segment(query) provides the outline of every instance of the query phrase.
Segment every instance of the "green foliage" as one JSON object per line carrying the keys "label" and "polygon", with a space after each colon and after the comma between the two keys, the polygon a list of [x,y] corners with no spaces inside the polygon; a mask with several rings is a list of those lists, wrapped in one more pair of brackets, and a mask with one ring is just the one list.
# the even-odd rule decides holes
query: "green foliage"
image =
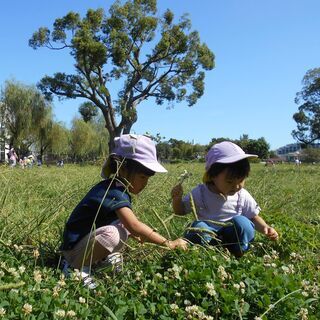
{"label": "green foliage", "polygon": [[292,131],[292,136],[297,140],[307,145],[309,145],[316,141],[320,139],[320,72],[320,68],[315,68],[308,71],[304,77],[302,83],[303,83],[303,87],[301,91],[297,93],[295,101],[299,105],[298,110],[293,116],[293,118],[297,125],[297,129]]}
{"label": "green foliage", "polygon": [[[167,101],[172,107],[174,101],[179,102],[186,100],[190,106],[194,105],[204,92],[205,72],[214,68],[214,55],[206,45],[200,41],[199,33],[191,30],[191,23],[186,14],[180,18],[179,22],[175,22],[174,14],[168,9],[161,17],[158,13],[156,0],[129,0],[125,2],[117,1],[109,8],[109,15],[106,15],[103,9],[89,10],[83,19],[76,13],[71,12],[65,16],[54,21],[52,32],[47,28],[40,28],[29,41],[29,45],[33,48],[46,47],[52,49],[67,49],[75,60],[75,74],[67,74],[58,72],[51,76],[44,76],[38,86],[48,99],[54,94],[62,98],[85,98],[102,111],[111,140],[122,133],[129,133],[133,124],[138,120],[137,105],[148,98],[154,98],[156,103],[160,105]],[[116,87],[112,83],[119,81],[118,100],[112,99],[109,87]]]}
{"label": "green foliage", "polygon": [[46,128],[50,125],[52,120],[51,105],[48,103],[37,89],[31,86],[27,86],[14,80],[6,81],[4,89],[1,91],[0,102],[0,121],[5,127],[10,138],[10,145],[15,147],[19,151],[23,144],[29,146],[37,141],[42,145],[47,143]]}
{"label": "green foliage", "polygon": [[93,118],[98,115],[98,110],[96,106],[90,102],[85,102],[81,104],[79,108],[79,112],[81,115],[84,121],[87,122],[91,120]]}
{"label": "green foliage", "polygon": [[[225,319],[303,319],[318,320],[320,312],[319,295],[319,215],[320,188],[317,183],[320,173],[319,166],[305,165],[298,167],[291,165],[278,165],[269,168],[255,163],[245,185],[261,205],[263,218],[276,227],[280,234],[279,243],[270,242],[258,233],[251,251],[239,260],[231,256],[221,247],[204,248],[194,247],[185,252],[171,251],[148,244],[141,245],[130,240],[125,251],[125,268],[123,273],[114,277],[102,271],[94,275],[99,285],[96,291],[87,291],[73,274],[70,279],[64,279],[57,268],[58,262],[57,250],[65,220],[73,208],[92,185],[99,181],[100,168],[93,166],[82,167],[67,165],[62,169],[54,167],[26,170],[0,168],[0,262],[0,318],[7,319],[102,319]],[[183,182],[186,193],[199,182],[203,173],[203,164],[193,163],[167,166],[169,174],[159,174],[152,178],[146,190],[133,200],[134,210],[140,219],[170,238],[180,237],[186,225],[192,220],[192,216],[180,217],[173,216],[170,204],[170,190],[185,169],[192,174]]]}

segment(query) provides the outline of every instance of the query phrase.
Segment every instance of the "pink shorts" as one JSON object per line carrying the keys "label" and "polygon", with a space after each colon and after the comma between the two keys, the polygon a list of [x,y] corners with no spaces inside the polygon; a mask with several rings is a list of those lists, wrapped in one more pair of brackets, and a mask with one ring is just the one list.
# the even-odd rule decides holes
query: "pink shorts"
{"label": "pink shorts", "polygon": [[94,243],[97,242],[106,249],[105,257],[109,254],[115,252],[120,251],[123,247],[128,238],[129,234],[128,230],[124,228],[123,224],[118,224],[114,225],[109,225],[101,227],[95,230],[90,234],[87,235],[78,242],[72,250],[63,251],[63,255],[70,265],[78,269],[82,264],[84,257],[90,255],[94,247]]}

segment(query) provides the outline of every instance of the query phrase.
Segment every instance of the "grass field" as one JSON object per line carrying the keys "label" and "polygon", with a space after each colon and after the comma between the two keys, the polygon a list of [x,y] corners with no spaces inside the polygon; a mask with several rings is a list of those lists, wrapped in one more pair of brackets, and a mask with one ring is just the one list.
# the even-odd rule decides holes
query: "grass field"
{"label": "grass field", "polygon": [[[165,250],[150,244],[141,245],[130,240],[125,251],[125,268],[122,274],[113,277],[104,271],[95,275],[99,285],[96,291],[90,291],[83,287],[76,277],[64,279],[57,267],[59,260],[58,249],[65,220],[73,208],[93,184],[99,181],[99,167],[67,165],[63,168],[49,167],[26,169],[0,167],[0,319],[203,319],[320,319],[319,287],[320,275],[320,166],[311,166],[278,165],[274,167],[265,167],[260,164],[253,164],[251,174],[245,186],[261,206],[263,218],[280,232],[280,240],[276,243],[268,241],[261,234],[257,235],[252,250],[239,260],[230,256],[221,248],[207,248],[193,247],[186,252]],[[153,176],[145,191],[134,199],[134,210],[139,217],[166,237],[175,238],[181,236],[186,225],[193,219],[192,215],[178,218],[172,214],[170,192],[185,169],[193,175],[183,183],[186,192],[201,182],[203,163],[166,165],[169,173]]]}

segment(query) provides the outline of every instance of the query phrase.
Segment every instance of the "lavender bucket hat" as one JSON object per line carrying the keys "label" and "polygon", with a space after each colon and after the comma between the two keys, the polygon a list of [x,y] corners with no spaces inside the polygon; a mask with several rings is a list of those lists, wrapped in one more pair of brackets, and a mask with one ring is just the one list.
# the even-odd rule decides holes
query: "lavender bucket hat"
{"label": "lavender bucket hat", "polygon": [[211,148],[208,152],[206,158],[206,164],[205,168],[207,172],[213,164],[216,163],[233,163],[241,160],[247,158],[255,158],[259,156],[252,154],[247,154],[237,145],[231,142],[227,141],[223,141],[223,142],[215,144]]}
{"label": "lavender bucket hat", "polygon": [[[125,134],[114,139],[115,146],[111,153],[125,158],[134,160],[138,162],[144,166],[152,171],[162,173],[168,172],[157,160],[156,148],[154,144],[150,138],[144,135]],[[109,176],[106,173],[108,165],[108,160],[106,160],[104,164],[102,170],[101,175],[104,179]]]}

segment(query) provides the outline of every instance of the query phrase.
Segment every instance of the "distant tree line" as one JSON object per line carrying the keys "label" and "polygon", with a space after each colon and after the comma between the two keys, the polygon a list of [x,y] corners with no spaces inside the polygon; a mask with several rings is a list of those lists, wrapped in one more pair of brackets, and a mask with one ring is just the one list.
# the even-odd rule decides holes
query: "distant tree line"
{"label": "distant tree line", "polygon": [[158,142],[157,147],[158,155],[161,160],[168,160],[172,162],[179,161],[196,161],[194,160],[204,161],[205,155],[209,149],[213,144],[218,143],[224,141],[230,141],[235,143],[239,145],[245,152],[254,154],[258,155],[259,159],[265,159],[269,158],[270,154],[269,145],[264,138],[254,139],[249,139],[248,135],[243,135],[238,139],[234,140],[229,138],[212,138],[209,144],[205,145],[195,144],[191,142],[187,142],[180,140],[172,139],[172,138],[166,141],[162,141]]}
{"label": "distant tree line", "polygon": [[13,80],[6,82],[0,96],[0,122],[5,129],[1,131],[1,135],[0,139],[8,144],[9,148],[14,147],[20,159],[33,153],[40,160],[56,160],[61,159],[80,162],[83,161],[88,161],[107,156],[108,152],[108,135],[103,117],[99,116],[92,106],[85,103],[79,107],[79,111],[83,118],[74,118],[72,122],[71,128],[67,128],[65,124],[54,120],[51,102],[48,101],[38,89],[32,86],[28,86]]}

